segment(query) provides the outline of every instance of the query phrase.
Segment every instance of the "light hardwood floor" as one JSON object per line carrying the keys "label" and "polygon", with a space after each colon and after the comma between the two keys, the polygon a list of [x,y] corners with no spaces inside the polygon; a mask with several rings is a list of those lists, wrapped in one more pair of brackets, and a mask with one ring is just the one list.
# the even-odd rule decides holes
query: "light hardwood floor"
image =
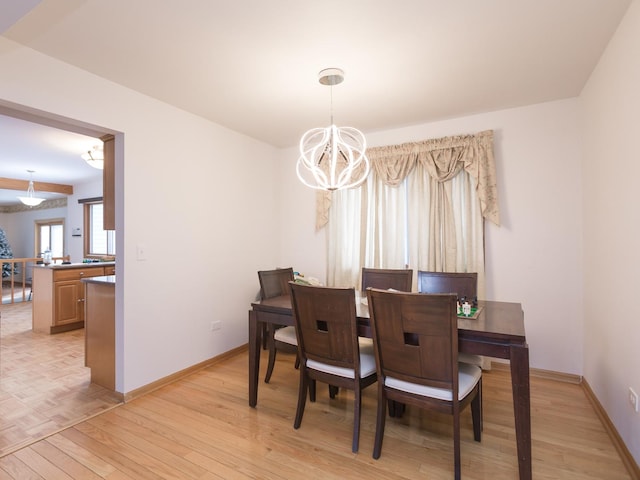
{"label": "light hardwood floor", "polygon": [[31,331],[31,302],[23,302],[10,305],[0,304],[0,456],[84,419],[113,407],[122,402],[111,392],[90,382],[90,370],[84,366],[84,329],[49,335]]}
{"label": "light hardwood floor", "polygon": [[[421,413],[410,408],[401,420],[388,419],[381,458],[375,461],[371,458],[375,426],[376,384],[364,391],[360,453],[351,454],[352,413],[352,392],[341,391],[335,400],[330,400],[325,386],[320,385],[316,404],[308,404],[299,430],[293,429],[298,380],[293,355],[279,354],[270,385],[260,383],[257,409],[249,408],[247,386],[248,357],[246,351],[55,434],[0,459],[0,479],[150,479],[165,478],[188,479],[423,479],[435,480],[453,478],[453,460],[450,416]],[[535,479],[626,480],[631,479],[580,385],[532,377],[532,415],[533,475]],[[507,371],[495,369],[484,374],[484,429],[481,444],[473,441],[470,412],[464,411],[461,437],[462,475],[467,480],[517,480],[517,469],[510,381]]]}

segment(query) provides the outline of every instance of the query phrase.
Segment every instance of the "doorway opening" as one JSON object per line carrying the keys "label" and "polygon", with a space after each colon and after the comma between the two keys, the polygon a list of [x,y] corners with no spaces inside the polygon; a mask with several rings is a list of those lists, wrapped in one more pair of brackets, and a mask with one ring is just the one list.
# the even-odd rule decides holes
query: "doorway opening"
{"label": "doorway opening", "polygon": [[[4,408],[0,409],[0,423],[3,427],[0,437],[0,457],[15,450],[121,403],[122,395],[90,383],[90,372],[84,365],[84,329],[47,335],[32,332],[32,302],[28,301],[9,305],[0,305],[0,377],[2,384],[0,395],[9,401],[3,401]],[[10,103],[0,101],[0,114],[53,128],[81,134],[99,139],[107,135],[114,135],[117,157],[114,168],[123,168],[123,134],[84,122]],[[116,288],[116,305],[122,301],[118,299],[122,294]],[[121,243],[123,234],[116,231]],[[74,262],[81,262],[83,258],[73,258]],[[116,210],[116,226],[120,216]],[[120,347],[116,344],[116,357]]]}

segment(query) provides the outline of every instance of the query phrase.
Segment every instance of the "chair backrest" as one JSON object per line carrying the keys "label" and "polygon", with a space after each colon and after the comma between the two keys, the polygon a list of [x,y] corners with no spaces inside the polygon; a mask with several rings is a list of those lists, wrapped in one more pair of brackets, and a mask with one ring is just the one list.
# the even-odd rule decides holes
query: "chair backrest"
{"label": "chair backrest", "polygon": [[353,369],[359,374],[359,352],[356,317],[355,294],[354,288],[323,287],[298,284],[290,282],[293,315],[298,341],[298,349],[301,361],[312,360],[338,367]]}
{"label": "chair backrest", "polygon": [[458,364],[457,299],[455,294],[441,294],[425,295],[417,293],[392,292],[375,289],[367,289],[370,319],[378,372],[378,380],[384,382],[387,377],[428,386],[452,390],[456,399],[458,391]]}
{"label": "chair backrest", "polygon": [[458,298],[466,297],[468,299],[472,299],[477,296],[477,273],[430,272],[428,271],[418,271],[418,292],[423,293],[453,293],[457,294]]}
{"label": "chair backrest", "polygon": [[362,267],[362,292],[368,288],[391,289],[407,292],[412,290],[413,269],[376,269]]}
{"label": "chair backrest", "polygon": [[283,295],[288,295],[291,293],[287,282],[294,280],[293,268],[283,268],[281,269],[268,270],[262,271],[258,271],[258,275],[260,284],[260,299],[266,299]]}

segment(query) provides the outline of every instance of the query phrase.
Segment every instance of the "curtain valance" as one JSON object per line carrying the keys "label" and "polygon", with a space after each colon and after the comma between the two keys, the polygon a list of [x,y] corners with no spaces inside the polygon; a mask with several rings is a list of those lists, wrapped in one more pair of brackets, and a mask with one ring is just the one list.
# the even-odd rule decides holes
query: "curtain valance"
{"label": "curtain valance", "polygon": [[[450,181],[462,168],[474,179],[474,186],[477,192],[483,217],[495,224],[500,225],[495,164],[493,152],[493,130],[488,130],[472,135],[465,135],[446,137],[397,145],[367,148],[367,154],[372,166],[372,175],[390,186],[396,186],[402,183],[419,162],[423,166],[430,176],[440,182]],[[331,192],[318,192],[317,201],[316,228],[321,229],[328,221],[328,214],[331,203]]]}

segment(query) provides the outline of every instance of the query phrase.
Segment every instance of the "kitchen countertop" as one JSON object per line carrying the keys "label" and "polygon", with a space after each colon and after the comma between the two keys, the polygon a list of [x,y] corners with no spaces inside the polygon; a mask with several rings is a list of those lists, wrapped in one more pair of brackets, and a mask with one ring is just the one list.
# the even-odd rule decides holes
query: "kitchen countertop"
{"label": "kitchen countertop", "polygon": [[45,264],[34,265],[34,268],[47,268],[56,269],[79,268],[86,268],[104,266],[115,266],[115,260],[110,262],[96,262],[84,263],[82,262],[66,264],[55,264],[43,265]]}
{"label": "kitchen countertop", "polygon": [[105,276],[98,276],[86,278],[83,278],[81,281],[85,283],[106,284],[109,285],[115,285],[116,281],[116,276],[114,275],[109,275]]}

